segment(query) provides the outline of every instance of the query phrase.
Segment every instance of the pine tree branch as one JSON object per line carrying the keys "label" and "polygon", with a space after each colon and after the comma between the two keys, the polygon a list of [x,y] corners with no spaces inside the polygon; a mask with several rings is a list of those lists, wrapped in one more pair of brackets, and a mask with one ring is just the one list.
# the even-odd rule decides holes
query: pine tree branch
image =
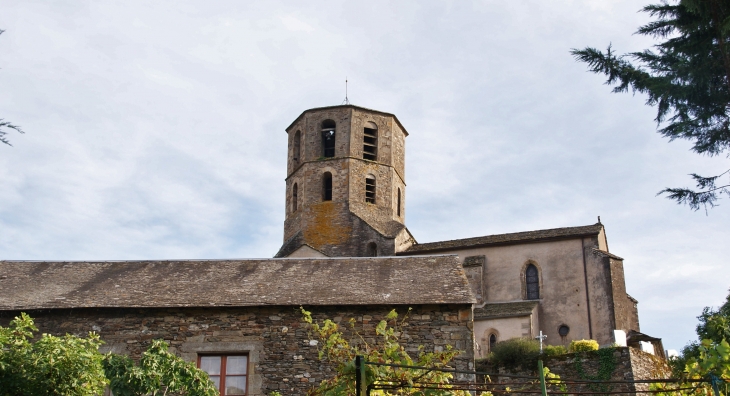
{"label": "pine tree branch", "polygon": [[679,204],[686,204],[693,210],[698,211],[702,206],[707,214],[708,204],[711,209],[719,205],[715,202],[720,198],[720,195],[725,194],[730,198],[730,184],[719,186],[715,185],[716,180],[722,176],[730,173],[730,168],[728,170],[718,175],[710,177],[703,177],[696,174],[691,174],[692,178],[696,181],[699,191],[692,190],[687,188],[666,188],[658,193],[657,195],[667,194],[666,198],[676,201]]}
{"label": "pine tree branch", "polygon": [[[8,145],[13,146],[6,137],[7,131],[2,129],[4,128],[8,129],[12,129],[22,134],[24,133],[20,127],[4,120],[0,118],[0,142]],[[0,35],[6,31],[1,29],[0,29]]]}
{"label": "pine tree branch", "polygon": [[711,0],[711,9],[712,19],[714,23],[718,42],[722,55],[725,68],[726,76],[726,84],[728,87],[729,92],[730,90],[730,59],[726,51],[725,44],[725,39],[722,33],[718,7],[717,0]]}
{"label": "pine tree branch", "polygon": [[22,134],[24,133],[20,127],[11,123],[12,122],[3,121],[3,119],[0,119],[0,142],[12,146],[12,145],[9,141],[5,136],[8,132],[2,128],[12,129]]}

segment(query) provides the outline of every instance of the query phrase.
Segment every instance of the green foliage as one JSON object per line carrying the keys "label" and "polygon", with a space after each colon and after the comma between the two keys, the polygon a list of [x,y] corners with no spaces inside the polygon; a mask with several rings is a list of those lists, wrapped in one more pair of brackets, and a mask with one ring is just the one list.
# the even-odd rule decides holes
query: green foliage
{"label": "green foliage", "polygon": [[[699,318],[699,323],[696,328],[700,341],[688,344],[682,351],[678,359],[673,359],[669,362],[672,369],[674,377],[690,380],[715,378],[726,383],[730,380],[730,345],[727,340],[730,339],[730,295],[728,295],[724,304],[716,309],[705,307]],[[703,394],[708,395],[712,393],[712,386],[708,383],[697,384],[690,382],[675,385],[657,384],[652,386],[652,390],[663,390],[670,394],[696,395]],[[727,388],[719,385],[718,390],[721,395],[728,395]],[[673,391],[678,388],[695,388],[691,391]]]}
{"label": "green foliage", "polygon": [[543,367],[543,373],[546,383],[547,391],[555,391],[565,393],[569,392],[568,391],[566,383],[562,381],[560,376],[551,372],[548,367]]}
{"label": "green foliage", "polygon": [[193,396],[214,396],[219,394],[205,372],[169,352],[167,343],[160,340],[154,340],[137,367],[129,357],[112,354],[102,355],[98,349],[103,343],[97,334],[91,332],[86,339],[68,334],[62,337],[43,334],[36,342],[31,342],[37,329],[32,319],[23,312],[20,317],[15,317],[7,328],[0,327],[0,396],[94,396],[102,394],[108,384],[116,396],[153,395],[172,393]]}
{"label": "green foliage", "polygon": [[218,391],[206,373],[196,368],[193,363],[185,361],[181,358],[169,352],[167,343],[161,340],[153,340],[151,346],[143,353],[138,366],[127,356],[107,354],[104,359],[104,370],[110,381],[110,387],[115,396],[123,396],[164,395],[168,393],[182,394],[192,396],[218,396]]}
{"label": "green foliage", "polygon": [[[639,92],[648,95],[646,105],[657,106],[656,123],[660,126],[659,133],[671,140],[686,139],[693,143],[692,150],[698,153],[712,156],[721,154],[730,148],[730,62],[728,37],[730,39],[730,4],[725,0],[677,0],[644,6],[643,10],[657,19],[637,29],[637,33],[663,40],[654,46],[654,50],[647,50],[617,56],[610,45],[605,53],[594,48],[570,51],[578,61],[587,63],[591,72],[607,75],[606,84],[615,85],[613,92]],[[730,196],[730,184],[722,185],[717,181],[721,176],[730,175],[730,170],[716,176],[706,177],[692,174],[697,190],[686,188],[667,188],[659,192],[681,204],[686,204],[693,209],[712,207],[722,194]]]}
{"label": "green foliage", "polygon": [[718,308],[705,307],[701,315],[697,317],[699,322],[695,329],[698,336],[698,341],[692,341],[681,350],[678,358],[669,362],[675,376],[680,376],[684,371],[691,358],[697,359],[700,355],[700,346],[702,340],[710,340],[715,343],[719,343],[723,340],[730,340],[730,294],[726,297],[726,301]]}
{"label": "green foliage", "polygon": [[[460,352],[452,349],[448,346],[442,352],[425,352],[421,345],[417,357],[411,357],[399,341],[405,318],[399,323],[396,311],[392,310],[385,319],[379,322],[375,329],[376,341],[369,344],[362,335],[355,332],[356,340],[348,340],[344,337],[337,324],[327,318],[321,325],[312,320],[312,313],[301,308],[304,321],[309,324],[313,336],[319,339],[319,359],[333,365],[336,370],[335,376],[321,382],[318,388],[311,390],[310,395],[342,396],[355,394],[355,367],[354,362],[356,355],[364,356],[366,361],[401,365],[445,368]],[[375,396],[398,395],[443,395],[470,396],[468,391],[448,390],[450,381],[454,378],[451,373],[426,370],[366,365],[366,380],[368,384],[378,383],[383,384],[399,383],[405,386],[394,390],[373,390],[370,394]],[[421,384],[439,384],[444,390],[428,390],[409,387]],[[354,319],[350,319],[350,325],[354,328]],[[491,395],[488,391],[481,395]]]}
{"label": "green foliage", "polygon": [[[609,348],[597,349],[598,345],[596,341],[592,340],[582,340],[577,342],[588,341],[592,341],[597,344],[595,349],[585,349],[579,353],[583,356],[576,356],[573,364],[573,368],[581,379],[587,380],[610,381],[616,368],[616,362],[614,354],[616,348]],[[583,368],[583,360],[588,354],[595,355],[599,360],[599,365],[598,372],[594,375],[588,375]],[[600,383],[589,383],[588,388],[595,392],[609,392],[612,388],[612,384]],[[593,343],[588,342],[580,344],[579,348],[592,348]],[[573,345],[574,340],[571,344],[571,350]]]}
{"label": "green foliage", "polygon": [[[512,369],[520,367],[532,369],[537,366],[537,361],[540,357],[540,343],[536,340],[525,338],[516,338],[497,343],[493,348],[488,358],[490,363],[499,366]],[[543,356],[554,356],[568,353],[564,346],[555,346],[545,345],[543,349]]]}
{"label": "green foliage", "polygon": [[7,328],[0,327],[0,396],[22,396],[63,395],[94,396],[102,393],[107,382],[102,366],[103,355],[97,351],[102,342],[97,334],[90,333],[87,339],[69,335],[59,337],[43,334],[36,342],[32,342],[33,332],[37,330],[32,319],[23,312],[20,317],[15,317]]}
{"label": "green foliage", "polygon": [[[669,363],[673,371],[673,377],[689,380],[706,379],[715,379],[721,382],[717,389],[721,395],[728,395],[726,384],[730,379],[730,345],[727,341],[730,337],[730,295],[728,295],[724,304],[716,309],[705,307],[699,318],[699,323],[696,328],[700,341],[688,344],[682,351],[678,359],[671,359]],[[713,392],[711,383],[693,383],[688,381],[677,385],[657,384],[652,385],[651,390],[666,391],[666,395],[672,394],[693,395],[708,395]],[[692,390],[674,391],[678,388],[692,388]]]}
{"label": "green foliage", "polygon": [[544,345],[543,348],[543,356],[554,356],[566,354],[568,353],[568,349],[565,347],[561,345]]}
{"label": "green foliage", "polygon": [[577,352],[594,351],[599,349],[599,345],[597,341],[593,340],[575,340],[570,342],[569,350],[572,352]]}
{"label": "green foliage", "polygon": [[708,339],[718,343],[724,340],[730,340],[730,293],[726,298],[726,300],[723,305],[716,309],[705,307],[701,315],[698,317],[699,323],[696,328],[696,332],[701,340]]}
{"label": "green foliage", "polygon": [[[724,339],[718,343],[708,339],[705,339],[697,345],[698,356],[686,358],[686,363],[684,369],[680,378],[687,380],[707,379],[716,380],[719,385],[717,388],[719,395],[724,396],[728,395],[726,384],[730,381],[730,344]],[[709,395],[713,394],[712,383],[696,383],[688,381],[677,385],[671,384],[653,384],[650,390],[662,390],[666,392],[659,395]],[[683,388],[694,388],[691,390],[674,391]]]}

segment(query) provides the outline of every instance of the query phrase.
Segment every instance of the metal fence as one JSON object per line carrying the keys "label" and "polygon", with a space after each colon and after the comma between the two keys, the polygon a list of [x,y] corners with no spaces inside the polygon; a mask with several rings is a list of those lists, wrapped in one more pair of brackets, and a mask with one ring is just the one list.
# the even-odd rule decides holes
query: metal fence
{"label": "metal fence", "polygon": [[[666,379],[648,379],[619,381],[615,380],[597,380],[557,378],[545,378],[542,361],[538,361],[538,376],[531,376],[484,372],[437,367],[411,366],[386,363],[369,362],[362,356],[357,356],[355,360],[356,376],[356,396],[370,396],[371,390],[390,390],[409,389],[454,391],[459,390],[474,392],[486,391],[496,394],[540,394],[544,396],[551,395],[600,395],[623,394],[677,394],[682,391],[695,391],[705,384],[710,384],[715,396],[728,396],[727,388],[728,382],[715,376],[704,379],[697,379],[693,380],[672,378]],[[562,385],[584,385],[586,384],[635,384],[677,384],[677,387],[655,390],[607,391],[567,391],[548,389],[551,385],[554,387]],[[394,379],[379,379],[372,383],[366,383],[366,366],[385,366],[406,369],[418,370],[419,374],[415,381],[407,383]],[[429,373],[434,371],[468,375],[475,379],[471,381],[457,381],[446,384],[422,381],[418,381]],[[477,382],[478,375],[485,378],[498,377],[510,379],[512,382]],[[523,387],[516,389],[498,389],[506,386],[513,385]],[[726,392],[720,392],[721,384]]]}

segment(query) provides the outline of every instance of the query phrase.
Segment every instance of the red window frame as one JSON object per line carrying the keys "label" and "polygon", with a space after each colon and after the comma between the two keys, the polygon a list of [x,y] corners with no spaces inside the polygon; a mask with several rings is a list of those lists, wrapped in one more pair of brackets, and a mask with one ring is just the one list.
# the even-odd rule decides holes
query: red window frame
{"label": "red window frame", "polygon": [[[220,375],[212,375],[220,378],[219,387],[220,396],[227,396],[226,389],[226,379],[229,377],[245,377],[245,390],[244,395],[249,395],[248,383],[249,375],[248,368],[250,362],[248,353],[231,353],[227,354],[199,354],[197,360],[197,367],[201,368],[201,359],[204,357],[221,357]],[[227,361],[229,357],[246,357],[246,363],[245,374],[227,374]]]}

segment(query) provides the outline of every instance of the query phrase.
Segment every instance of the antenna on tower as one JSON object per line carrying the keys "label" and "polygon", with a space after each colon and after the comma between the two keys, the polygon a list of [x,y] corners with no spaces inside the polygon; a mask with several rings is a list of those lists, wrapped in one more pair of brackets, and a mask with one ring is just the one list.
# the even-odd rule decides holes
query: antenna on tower
{"label": "antenna on tower", "polygon": [[344,101],[341,103],[344,105],[349,105],[350,103],[348,97],[348,81],[346,76],[345,86],[346,90],[346,95]]}

